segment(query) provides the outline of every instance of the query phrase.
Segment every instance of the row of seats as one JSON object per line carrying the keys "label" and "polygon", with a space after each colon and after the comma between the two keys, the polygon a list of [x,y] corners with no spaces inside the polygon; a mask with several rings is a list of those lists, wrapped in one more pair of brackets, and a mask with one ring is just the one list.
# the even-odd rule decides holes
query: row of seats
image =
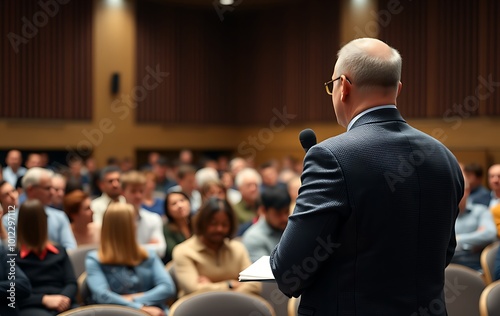
{"label": "row of seats", "polygon": [[[500,315],[500,281],[493,282],[494,265],[500,242],[499,240],[485,248],[482,253],[481,262],[483,269],[483,274],[469,268],[451,263],[446,270],[446,281],[445,288],[447,309],[450,316],[493,316]],[[262,293],[259,302],[270,309],[275,316],[294,316],[297,309],[298,300],[289,301],[277,288],[276,283],[263,283]],[[79,276],[80,302],[85,304],[85,296],[87,296],[85,281],[85,268],[84,264],[86,253],[96,248],[96,246],[84,246],[69,252],[69,256],[73,264],[75,275]],[[171,310],[171,316],[173,315],[173,309],[187,301],[203,302],[207,300],[215,300],[211,295],[218,295],[223,299],[227,299],[227,295],[238,294],[231,292],[223,292],[224,294],[215,294],[218,292],[207,292],[201,297],[197,297],[200,293],[186,296],[173,303]],[[75,312],[83,312],[91,311],[95,308],[101,308],[103,313],[108,311],[110,307],[102,305],[92,307],[86,306],[75,310]],[[175,272],[172,265],[169,265],[168,270],[175,282]],[[180,310],[190,310],[184,305]],[[238,301],[235,297],[227,302]],[[178,316],[195,314],[185,314],[179,312]],[[137,311],[138,315],[143,315],[142,311]],[[78,315],[95,315],[93,314],[74,314]],[[214,304],[220,307],[225,304]],[[99,311],[96,316],[101,315]]]}

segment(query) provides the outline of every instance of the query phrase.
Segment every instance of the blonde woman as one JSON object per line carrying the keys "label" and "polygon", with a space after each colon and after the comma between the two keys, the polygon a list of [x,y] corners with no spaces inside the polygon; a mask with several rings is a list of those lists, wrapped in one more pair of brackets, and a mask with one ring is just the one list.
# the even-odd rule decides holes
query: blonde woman
{"label": "blonde woman", "polygon": [[19,252],[16,260],[18,265],[24,272],[30,281],[32,288],[31,295],[26,299],[19,301],[20,315],[25,316],[38,315],[42,316],[49,315],[55,315],[73,307],[77,290],[77,283],[71,263],[64,247],[54,244],[48,240],[47,217],[42,203],[37,200],[28,200],[20,206],[17,225],[17,241]]}
{"label": "blonde woman", "polygon": [[166,271],[160,259],[153,250],[147,251],[136,242],[135,214],[133,205],[122,203],[112,203],[104,213],[101,232],[101,237],[99,249],[89,253],[86,260],[87,282],[92,295],[92,299],[97,303],[124,305],[143,310],[151,315],[162,316],[168,313],[165,303],[167,299],[175,295],[176,291],[174,284],[170,276]]}

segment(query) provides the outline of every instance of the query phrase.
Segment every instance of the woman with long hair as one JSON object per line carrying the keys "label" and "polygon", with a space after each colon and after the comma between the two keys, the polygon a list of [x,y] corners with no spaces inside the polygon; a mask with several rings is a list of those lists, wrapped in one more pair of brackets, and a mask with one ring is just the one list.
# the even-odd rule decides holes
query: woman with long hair
{"label": "woman with long hair", "polygon": [[165,257],[163,258],[163,262],[168,264],[172,259],[172,252],[175,246],[181,243],[192,236],[191,217],[191,204],[188,196],[183,192],[175,192],[175,191],[167,194],[165,199],[164,208],[165,215],[167,219],[167,222],[164,226],[164,233],[167,246]]}
{"label": "woman with long hair", "polygon": [[72,265],[64,247],[54,244],[48,240],[47,217],[42,203],[37,200],[28,200],[20,206],[17,224],[17,243],[19,251],[17,258],[17,263],[27,276],[32,286],[32,292],[28,299],[19,300],[20,316],[44,315],[55,315],[69,309],[74,305],[77,291],[77,284]]}
{"label": "woman with long hair", "polygon": [[99,249],[88,253],[86,260],[87,281],[93,300],[97,303],[123,305],[143,310],[152,315],[165,315],[168,311],[165,303],[168,298],[174,296],[176,292],[175,285],[160,259],[153,250],[147,251],[137,243],[136,238],[135,215],[133,206],[125,203],[111,203],[107,209],[103,217]]}

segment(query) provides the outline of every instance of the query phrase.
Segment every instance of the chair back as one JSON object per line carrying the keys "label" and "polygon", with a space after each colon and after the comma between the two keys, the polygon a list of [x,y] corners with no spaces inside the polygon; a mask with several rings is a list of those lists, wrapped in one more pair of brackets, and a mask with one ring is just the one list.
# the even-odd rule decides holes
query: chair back
{"label": "chair back", "polygon": [[149,316],[149,314],[141,310],[125,306],[105,304],[97,304],[95,305],[91,305],[80,307],[58,314],[58,316],[118,316],[116,315],[125,316]]}
{"label": "chair back", "polygon": [[91,293],[87,283],[87,276],[86,272],[83,272],[77,280],[78,287],[77,302],[81,305],[89,305],[94,304],[94,303],[91,297]]}
{"label": "chair back", "polygon": [[210,292],[193,293],[183,297],[176,301],[171,307],[169,316],[232,316],[249,315],[276,316],[272,307],[266,300],[258,296],[249,294],[228,291],[208,291]]}
{"label": "chair back", "polygon": [[481,294],[485,287],[481,274],[477,271],[462,265],[454,264],[450,264],[445,271],[445,292],[446,306],[449,316],[479,316],[479,301]]}
{"label": "chair back", "polygon": [[288,309],[288,316],[298,316],[298,309],[300,304],[301,296],[297,297],[298,298],[293,297],[289,300]]}
{"label": "chair back", "polygon": [[273,308],[277,316],[288,316],[288,306],[289,298],[280,291],[276,282],[263,282],[262,284],[261,297],[268,301]]}
{"label": "chair back", "polygon": [[483,292],[480,298],[480,316],[495,316],[500,315],[500,281],[495,281],[487,286]]}
{"label": "chair back", "polygon": [[96,250],[98,246],[96,245],[85,245],[68,251],[68,255],[73,267],[76,278],[77,278],[86,270],[85,266],[85,262],[86,256],[89,251]]}
{"label": "chair back", "polygon": [[500,247],[500,241],[497,241],[485,247],[481,254],[481,266],[483,270],[484,279],[487,285],[492,283],[494,279],[495,267],[495,262],[499,247]]}

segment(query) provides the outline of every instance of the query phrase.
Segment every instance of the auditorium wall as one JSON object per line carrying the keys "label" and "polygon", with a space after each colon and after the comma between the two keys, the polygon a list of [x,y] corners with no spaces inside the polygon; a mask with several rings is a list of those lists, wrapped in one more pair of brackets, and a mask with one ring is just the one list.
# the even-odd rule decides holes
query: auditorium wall
{"label": "auditorium wall", "polygon": [[[0,119],[0,149],[27,148],[44,150],[69,148],[75,153],[84,153],[90,145],[99,164],[103,165],[108,156],[125,157],[134,157],[137,150],[172,150],[186,148],[197,150],[231,150],[237,155],[254,157],[257,164],[272,158],[280,159],[288,154],[302,160],[303,153],[298,141],[298,133],[304,128],[314,128],[320,141],[343,132],[343,128],[338,126],[332,109],[319,121],[294,121],[295,115],[303,115],[293,110],[284,111],[283,104],[276,105],[263,116],[267,119],[250,125],[234,124],[213,124],[187,123],[152,124],[137,123],[134,99],[140,98],[142,93],[147,93],[151,90],[139,88],[136,76],[136,23],[134,2],[126,2],[126,6],[110,7],[100,0],[94,0],[93,41],[92,120],[86,121]],[[485,116],[469,117],[467,110],[450,115],[439,114],[429,119],[408,119],[412,125],[437,138],[452,150],[461,161],[468,162],[476,161],[486,166],[494,162],[500,162],[500,117],[489,117]],[[377,9],[377,1],[371,1],[365,13],[352,18],[348,0],[342,0],[339,41],[344,43],[357,36],[369,26],[370,33],[379,31],[372,12]],[[142,87],[148,87],[157,80],[169,80],[168,75],[161,75],[168,69],[150,69],[151,78]],[[111,78],[114,73],[119,74],[120,91],[114,95],[110,90]],[[324,95],[314,97],[330,107],[329,96],[321,90]],[[411,89],[410,85],[402,89]],[[332,68],[333,64],[324,67]],[[406,105],[400,104],[401,109]]]}

